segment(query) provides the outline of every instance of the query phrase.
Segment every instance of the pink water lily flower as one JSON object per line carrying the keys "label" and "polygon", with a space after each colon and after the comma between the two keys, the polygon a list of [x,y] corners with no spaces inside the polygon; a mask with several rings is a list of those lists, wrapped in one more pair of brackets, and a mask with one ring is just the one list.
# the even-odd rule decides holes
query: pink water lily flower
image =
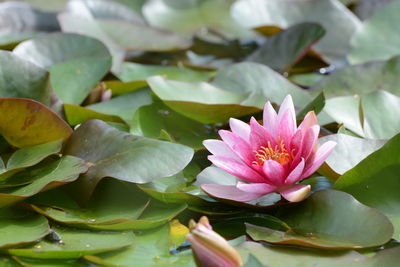
{"label": "pink water lily flower", "polygon": [[291,202],[297,202],[302,200],[307,196],[311,189],[310,185],[295,184],[299,181],[312,175],[322,164],[330,154],[336,145],[334,141],[328,141],[317,149],[317,141],[320,129],[315,113],[311,111],[307,114],[301,124],[297,127],[295,110],[290,94],[283,101],[277,114],[270,102],[266,103],[263,116],[263,125],[259,124],[256,119],[251,118],[250,125],[239,120],[231,118],[229,122],[232,131],[222,130],[218,132],[223,140],[205,140],[203,144],[213,155],[207,158],[217,167],[235,176],[241,180],[236,185],[201,184],[203,190],[214,197],[244,202],[253,200],[273,192],[279,193],[287,200]]}

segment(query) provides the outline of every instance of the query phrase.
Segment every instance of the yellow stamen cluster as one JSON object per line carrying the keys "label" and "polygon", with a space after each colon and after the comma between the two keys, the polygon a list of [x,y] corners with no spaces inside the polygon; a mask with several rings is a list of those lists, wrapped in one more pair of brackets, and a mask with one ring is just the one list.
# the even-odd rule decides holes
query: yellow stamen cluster
{"label": "yellow stamen cluster", "polygon": [[268,142],[267,146],[261,146],[260,149],[252,151],[255,153],[256,160],[252,162],[252,163],[256,165],[263,166],[264,162],[267,160],[274,160],[282,165],[284,165],[293,159],[293,153],[289,153],[285,146],[284,142],[279,138],[278,139],[278,144],[273,147],[272,146],[270,142]]}

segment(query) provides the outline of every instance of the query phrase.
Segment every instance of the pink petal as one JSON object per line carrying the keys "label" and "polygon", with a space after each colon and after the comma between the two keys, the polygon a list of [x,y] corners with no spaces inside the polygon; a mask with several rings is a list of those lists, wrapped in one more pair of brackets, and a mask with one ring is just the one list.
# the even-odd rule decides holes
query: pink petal
{"label": "pink petal", "polygon": [[304,158],[301,158],[301,160],[298,164],[290,173],[287,177],[285,181],[285,184],[293,184],[302,178],[301,177],[301,176],[303,172],[305,164],[305,162]]}
{"label": "pink petal", "polygon": [[250,145],[240,137],[237,135],[229,131],[224,130],[220,130],[218,133],[231,150],[243,161],[250,166],[253,160],[254,161],[255,157],[254,153]]}
{"label": "pink petal", "polygon": [[287,110],[282,116],[281,120],[279,122],[279,136],[287,147],[289,147],[296,130],[296,120],[292,121],[293,119],[293,114],[291,114],[291,111]]}
{"label": "pink petal", "polygon": [[271,135],[264,127],[260,125],[254,117],[252,117],[250,121],[250,126],[251,130],[250,135],[250,144],[253,150],[258,150],[262,146],[268,146],[268,142],[270,142],[272,146],[276,146],[277,142],[274,136]]}
{"label": "pink petal", "polygon": [[265,179],[259,174],[255,171],[242,162],[236,161],[230,158],[228,158],[220,156],[216,156],[212,155],[213,156],[208,156],[208,159],[215,165],[221,169],[243,180],[251,182],[264,182]]}
{"label": "pink petal", "polygon": [[235,186],[239,189],[245,192],[251,193],[265,195],[274,192],[277,188],[276,186],[265,183],[254,183],[248,184],[250,183],[237,182],[239,183]]}
{"label": "pink petal", "polygon": [[328,157],[330,155],[337,143],[333,141],[328,141],[318,148],[317,152],[313,155],[313,157],[307,160],[306,165],[307,166],[305,170],[302,175],[302,178],[305,178],[309,176],[315,172],[322,164]]}
{"label": "pink petal", "polygon": [[315,147],[317,142],[320,129],[320,126],[318,125],[314,125],[306,130],[302,141],[302,147],[301,156],[306,159],[310,156],[313,151]]}
{"label": "pink petal", "polygon": [[314,111],[309,111],[311,112],[308,112],[303,120],[299,126],[298,129],[305,130],[315,125],[318,125],[318,120],[316,115]]}
{"label": "pink petal", "polygon": [[[284,125],[286,124],[288,128],[295,129],[296,129],[296,115],[291,95],[287,95],[283,101],[281,105],[278,113],[278,117],[279,125]],[[281,123],[281,122],[284,118],[286,122],[287,123]],[[287,113],[288,111],[288,115],[284,115]]]}
{"label": "pink petal", "polygon": [[214,155],[216,155],[230,158],[234,160],[240,161],[240,159],[228,146],[228,145],[223,142],[223,141],[211,139],[209,139],[203,141],[203,144],[209,152],[210,152]]}
{"label": "pink petal", "polygon": [[277,135],[277,127],[278,125],[277,114],[276,112],[269,101],[265,104],[263,114],[263,125],[273,136]]}
{"label": "pink petal", "polygon": [[264,160],[263,171],[265,175],[266,175],[268,180],[271,184],[278,185],[282,185],[284,182],[285,174],[285,170],[283,166],[279,163],[273,160],[266,160],[265,162]]}
{"label": "pink petal", "polygon": [[265,194],[255,193],[251,193],[243,191],[237,188],[236,186],[232,185],[228,185],[208,184],[202,184],[201,187],[205,192],[213,197],[224,199],[232,200],[242,202],[250,201],[258,198],[264,195]]}
{"label": "pink petal", "polygon": [[187,236],[188,240],[191,242],[191,246],[196,256],[201,263],[206,265],[207,266],[229,266],[233,267],[238,265],[235,264],[228,258],[224,255],[215,251],[215,249],[204,244],[199,240],[196,238],[194,234],[190,233]]}
{"label": "pink petal", "polygon": [[291,202],[299,202],[305,199],[311,190],[311,186],[309,185],[305,185],[297,184],[293,186],[280,192],[282,196],[283,197],[287,200]]}
{"label": "pink petal", "polygon": [[232,131],[247,142],[249,142],[250,130],[250,126],[246,123],[242,121],[232,118],[230,118],[229,123],[230,127]]}

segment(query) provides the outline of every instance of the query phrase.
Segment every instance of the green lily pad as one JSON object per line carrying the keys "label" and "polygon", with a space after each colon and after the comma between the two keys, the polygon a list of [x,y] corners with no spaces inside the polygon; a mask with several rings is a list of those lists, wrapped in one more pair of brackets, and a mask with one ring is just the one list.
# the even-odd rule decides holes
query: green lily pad
{"label": "green lily pad", "polygon": [[83,107],[77,105],[69,104],[64,104],[64,110],[67,122],[72,126],[75,126],[84,122],[88,120],[97,119],[102,120],[106,122],[125,123],[120,117],[114,115],[110,115],[102,113]]}
{"label": "green lily pad", "polygon": [[163,76],[168,79],[173,80],[186,81],[190,82],[199,81],[205,81],[209,79],[212,72],[206,71],[197,71],[182,67],[168,66],[159,66],[147,65],[129,62],[124,62],[121,66],[121,71],[115,75],[120,79],[125,82],[140,81],[145,81],[148,77],[159,75]]}
{"label": "green lily pad", "polygon": [[77,129],[66,144],[65,153],[82,158],[92,163],[87,174],[81,179],[77,189],[81,198],[89,198],[98,181],[104,177],[112,177],[117,179],[134,183],[146,183],[158,178],[170,176],[175,174],[182,170],[190,161],[193,156],[193,150],[186,146],[135,136],[119,131],[103,122],[98,120],[92,120],[84,123]]}
{"label": "green lily pad", "polygon": [[97,40],[86,36],[74,34],[62,33],[54,33],[23,42],[14,49],[14,53],[21,57],[49,70],[50,74],[51,83],[58,97],[64,102],[74,104],[80,104],[95,86],[109,70],[111,66],[111,56],[104,44]]}
{"label": "green lily pad", "polygon": [[280,72],[285,72],[290,70],[292,66],[308,53],[313,45],[322,37],[324,36],[325,32],[324,28],[318,24],[314,23],[302,23],[290,27],[287,29],[271,37],[257,50],[247,58],[247,60],[264,64]]}
{"label": "green lily pad", "polygon": [[[55,141],[38,145],[27,147],[22,148],[13,153],[7,161],[7,165],[4,169],[0,170],[0,182],[8,178],[14,174],[26,168],[34,165],[38,163],[47,157],[53,154],[59,153],[62,147],[62,141],[60,140]],[[1,182],[0,185],[1,188]]]}
{"label": "green lily pad", "polygon": [[400,97],[394,95],[385,91],[377,91],[361,96],[353,96],[339,97],[328,99],[323,110],[337,122],[341,123],[347,128],[360,136],[375,139],[388,139],[392,137],[400,131],[400,123],[396,115],[397,112],[400,112]]}
{"label": "green lily pad", "polygon": [[16,98],[0,98],[0,132],[7,141],[10,144],[17,147],[24,147],[37,145],[61,139],[64,140],[71,136],[72,130],[65,121],[45,106],[33,100]]}
{"label": "green lily pad", "polygon": [[291,266],[296,267],[310,266],[333,267],[340,266],[363,267],[386,266],[391,267],[395,267],[399,259],[399,248],[386,249],[378,252],[373,256],[367,256],[353,250],[343,251],[328,251],[320,250],[300,249],[296,247],[287,247],[267,246],[254,242],[244,242],[235,247],[239,252],[243,260],[246,261],[252,254],[262,265],[260,266],[283,267]]}
{"label": "green lily pad", "polygon": [[336,0],[330,0],[322,1],[318,0],[306,1],[278,0],[271,0],[267,1],[261,0],[239,0],[232,7],[231,13],[234,19],[240,24],[249,28],[256,28],[264,26],[268,26],[270,32],[276,33],[280,29],[284,29],[301,22],[313,22],[320,23],[327,31],[326,35],[314,46],[315,51],[322,55],[325,60],[332,62],[343,60],[350,47],[350,39],[359,27],[361,23],[357,17]]}
{"label": "green lily pad", "polygon": [[124,120],[127,124],[131,124],[133,119],[134,114],[138,108],[152,103],[150,93],[146,88],[138,90],[132,92],[115,97],[108,101],[97,103],[85,107],[96,112],[103,113],[108,115],[117,116]]}
{"label": "green lily pad", "polygon": [[44,217],[39,215],[21,211],[19,211],[16,209],[4,209],[0,209],[0,247],[3,249],[9,247],[21,245],[31,243],[43,237],[48,234],[49,230],[49,226],[47,221]]}
{"label": "green lily pad", "polygon": [[352,64],[365,62],[375,60],[387,59],[400,53],[399,44],[400,46],[400,39],[397,34],[392,34],[399,31],[397,27],[396,28],[397,15],[400,10],[400,1],[392,1],[392,2],[378,10],[376,12],[373,16],[364,21],[359,30],[354,35],[351,41],[353,48],[349,55],[349,59]]}
{"label": "green lily pad", "polygon": [[138,234],[136,238],[136,244],[138,245],[131,246],[122,251],[110,252],[98,255],[98,259],[102,260],[103,263],[107,265],[128,266],[146,266],[150,267],[167,266],[185,266],[194,267],[195,265],[191,254],[185,256],[175,255],[171,255],[169,252],[172,247],[170,237],[170,225],[164,225],[164,226],[154,229],[148,231],[144,231]]}
{"label": "green lily pad", "polygon": [[380,90],[385,90],[400,97],[400,89],[399,85],[400,81],[399,75],[400,71],[400,57],[396,56],[386,61],[377,61],[356,65],[352,65],[341,68],[329,75],[324,77],[312,87],[313,92],[318,92],[323,91],[326,97],[330,98],[338,96],[345,96],[357,94],[360,95],[369,93]]}
{"label": "green lily pad", "polygon": [[56,232],[62,242],[63,243],[54,243],[44,240],[30,247],[9,249],[6,252],[12,255],[40,259],[60,259],[79,258],[85,255],[98,253],[120,249],[132,245],[135,241],[135,235],[131,232],[94,232],[90,231],[56,227],[56,228],[51,229]]}
{"label": "green lily pad", "polygon": [[212,83],[198,82],[194,83],[167,80],[159,76],[148,78],[148,83],[153,92],[172,109],[190,118],[206,123],[224,122],[231,117],[239,117],[255,113],[264,106],[266,100],[270,100],[274,102],[280,103],[287,94],[291,94],[294,98],[295,104],[302,106],[307,104],[311,98],[307,92],[292,84],[279,74],[265,66],[255,63],[240,63],[228,67],[219,71]]}
{"label": "green lily pad", "polygon": [[378,209],[385,213],[392,221],[395,227],[396,232],[394,238],[400,239],[400,200],[398,192],[400,181],[398,175],[400,168],[400,161],[397,156],[400,150],[400,135],[398,134],[387,142],[383,147],[371,154],[354,167],[348,171],[338,179],[334,186],[335,189],[342,190],[351,194],[360,201],[365,204]]}
{"label": "green lily pad", "polygon": [[174,142],[180,143],[191,147],[196,150],[203,149],[202,141],[206,139],[212,139],[217,137],[216,131],[214,129],[211,125],[206,125],[190,119],[172,110],[157,98],[153,99],[153,104],[141,107],[135,113],[130,133],[153,138],[159,138],[163,130],[167,132]]}
{"label": "green lily pad", "polygon": [[57,21],[56,14],[52,13],[44,12],[34,8],[29,3],[14,2],[2,3],[0,5],[0,17],[2,17],[0,24],[1,31],[0,36],[0,49],[11,49],[16,46],[19,42],[23,41],[41,33],[49,32],[59,30],[59,26]]}
{"label": "green lily pad", "polygon": [[343,174],[357,165],[361,161],[369,155],[383,146],[386,142],[386,140],[370,139],[364,139],[351,136],[343,134],[336,134],[323,137],[319,139],[319,145],[321,145],[329,140],[334,141],[338,144],[337,145],[331,154],[327,159],[326,162],[332,170],[339,175]]}
{"label": "green lily pad", "polygon": [[39,165],[13,176],[6,181],[6,183],[0,186],[5,187],[8,185],[9,188],[4,188],[0,190],[0,207],[8,205],[20,201],[41,191],[56,187],[65,183],[73,181],[78,178],[79,174],[85,172],[88,168],[87,164],[82,160],[78,158],[70,156],[66,156],[54,162],[44,162],[44,164]]}
{"label": "green lily pad", "polygon": [[388,218],[377,210],[364,205],[359,202],[350,195],[341,191],[327,190],[323,190],[315,193],[297,206],[284,209],[277,217],[284,221],[290,228],[285,231],[280,231],[269,228],[247,224],[247,233],[256,241],[262,240],[274,244],[286,244],[325,249],[358,249],[368,247],[374,247],[384,244],[390,240],[393,234],[393,227]]}
{"label": "green lily pad", "polygon": [[51,89],[48,84],[49,78],[49,73],[44,69],[36,65],[17,56],[13,53],[5,51],[0,51],[0,97],[5,98],[14,98],[12,97],[29,98],[38,101],[46,105],[50,104]]}
{"label": "green lily pad", "polygon": [[199,32],[201,28],[206,27],[212,30],[220,33],[230,39],[244,37],[249,37],[253,35],[251,32],[245,29],[238,23],[234,21],[230,15],[230,6],[234,1],[230,0],[226,1],[222,0],[215,0],[185,1],[185,3],[179,3],[172,1],[155,0],[153,1],[148,1],[143,7],[143,14],[150,24],[157,27],[166,29],[189,35]]}
{"label": "green lily pad", "polygon": [[90,229],[105,230],[142,230],[157,227],[167,222],[177,215],[186,208],[186,204],[180,205],[167,205],[159,203],[156,201],[150,201],[147,195],[138,190],[135,185],[125,183],[118,180],[108,179],[101,182],[96,189],[87,206],[81,207],[65,193],[59,192],[55,195],[52,191],[37,197],[32,201],[34,210],[43,215],[53,220],[73,227]]}

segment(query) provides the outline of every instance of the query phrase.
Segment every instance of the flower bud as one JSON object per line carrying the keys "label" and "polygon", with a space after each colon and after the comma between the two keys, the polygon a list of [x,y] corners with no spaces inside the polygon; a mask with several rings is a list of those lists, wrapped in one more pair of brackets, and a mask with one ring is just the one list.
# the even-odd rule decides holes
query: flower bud
{"label": "flower bud", "polygon": [[207,217],[202,216],[197,224],[192,219],[189,224],[190,232],[187,236],[187,238],[191,243],[193,253],[197,266],[202,267],[239,267],[243,265],[239,254],[225,239],[213,230],[207,218]]}

